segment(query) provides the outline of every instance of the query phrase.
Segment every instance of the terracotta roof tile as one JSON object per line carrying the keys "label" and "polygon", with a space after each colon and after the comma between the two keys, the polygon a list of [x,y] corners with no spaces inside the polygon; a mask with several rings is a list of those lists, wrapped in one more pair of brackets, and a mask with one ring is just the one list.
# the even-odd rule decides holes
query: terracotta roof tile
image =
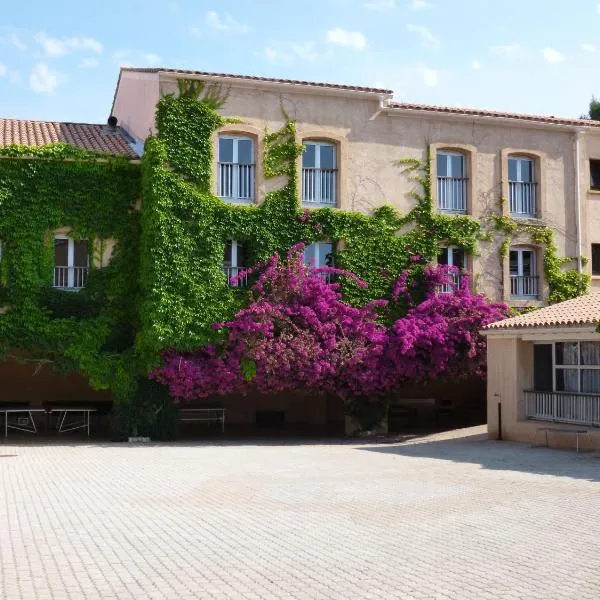
{"label": "terracotta roof tile", "polygon": [[306,86],[321,88],[337,89],[339,90],[391,95],[393,90],[369,87],[337,84],[307,81],[243,75],[208,72],[192,70],[165,68],[146,68],[122,67],[120,71],[127,71],[153,73],[169,73],[187,75],[198,75],[212,78],[235,79],[251,81],[275,83]]}
{"label": "terracotta roof tile", "polygon": [[36,121],[0,118],[0,147],[16,144],[20,145],[41,146],[59,142],[66,143],[81,149],[126,156],[132,158],[140,158],[130,144],[131,140],[124,130],[119,127],[111,129],[108,125],[59,122]]}
{"label": "terracotta roof tile", "polygon": [[556,327],[572,325],[590,325],[600,322],[600,291],[591,294],[582,296],[556,304],[541,308],[519,316],[506,319],[488,325],[485,329],[502,329],[544,327]]}
{"label": "terracotta roof tile", "polygon": [[588,119],[578,119],[563,117],[537,115],[514,113],[479,109],[443,106],[408,103],[390,101],[388,105],[390,108],[409,111],[416,111],[452,114],[468,116],[488,117],[493,118],[504,118],[560,125],[579,126],[600,127],[600,122]]}

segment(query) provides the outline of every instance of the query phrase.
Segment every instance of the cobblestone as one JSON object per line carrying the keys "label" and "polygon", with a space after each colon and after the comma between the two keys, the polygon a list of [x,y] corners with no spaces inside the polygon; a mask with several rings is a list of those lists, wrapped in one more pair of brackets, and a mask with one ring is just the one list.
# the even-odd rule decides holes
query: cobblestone
{"label": "cobblestone", "polygon": [[0,599],[9,600],[151,599],[342,600],[382,599],[439,600],[598,600],[600,596],[600,461],[595,456],[484,440],[481,427],[394,444],[313,443],[211,443],[158,445],[30,444],[0,444]]}

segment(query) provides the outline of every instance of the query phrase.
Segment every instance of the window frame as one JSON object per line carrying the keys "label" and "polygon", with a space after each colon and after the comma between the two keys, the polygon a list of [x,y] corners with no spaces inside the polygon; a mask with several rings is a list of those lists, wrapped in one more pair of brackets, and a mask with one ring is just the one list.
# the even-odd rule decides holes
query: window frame
{"label": "window frame", "polygon": [[[538,277],[537,268],[537,254],[536,249],[530,248],[510,247],[509,250],[509,275],[512,277]],[[528,252],[532,254],[532,259],[530,262],[532,272],[528,275],[523,274],[523,252]],[[510,252],[518,252],[517,269],[518,273],[514,275],[510,271]]]}
{"label": "window frame", "polygon": [[[471,191],[469,187],[469,175],[471,156],[471,152],[466,150],[440,147],[435,149],[435,169],[436,179],[435,183],[436,195],[436,210],[444,214],[469,214],[470,210],[470,201]],[[443,208],[440,206],[442,198],[440,192],[441,181],[447,182],[451,180],[459,181],[464,194],[464,209],[448,208]],[[461,176],[452,172],[452,160],[447,160],[446,164],[450,166],[449,174],[440,175],[440,156],[448,157],[461,157]]]}
{"label": "window frame", "polygon": [[[600,243],[591,243],[591,268],[592,276],[600,276]],[[597,254],[597,260],[595,261],[594,259],[595,249]],[[596,264],[596,268],[594,268],[595,262]]]}
{"label": "window frame", "polygon": [[[217,178],[216,195],[223,200],[239,203],[251,203],[255,202],[256,196],[256,186],[257,158],[256,151],[257,145],[255,139],[249,135],[224,132],[217,134]],[[248,166],[252,168],[251,173],[251,184],[249,188],[252,196],[245,198],[240,197],[239,165]],[[220,165],[230,165],[237,168],[232,168],[232,196],[223,196],[221,188]],[[251,163],[239,163],[239,140],[249,141],[251,145]],[[233,141],[232,154],[232,161],[220,161],[220,142],[225,139],[229,139]]]}
{"label": "window frame", "polygon": [[[53,239],[54,249],[53,259],[54,265],[54,273],[56,273],[56,268],[67,268],[67,286],[58,286],[53,284],[54,289],[77,291],[83,288],[87,282],[87,273],[85,283],[81,286],[75,286],[75,268],[81,268],[88,269],[89,274],[90,262],[90,244],[89,240],[77,240],[66,234],[55,234]],[[75,243],[85,241],[87,246],[87,265],[84,267],[78,267],[75,263]],[[55,244],[56,240],[67,240],[67,265],[57,265],[56,262]]]}
{"label": "window frame", "polygon": [[[305,151],[302,152],[300,165],[301,171],[300,194],[303,207],[328,207],[337,208],[340,202],[339,197],[339,187],[338,183],[339,173],[339,144],[334,141],[316,139],[312,137],[302,139],[302,144],[305,148],[309,145],[315,146],[315,163],[313,167],[305,167],[304,164]],[[323,201],[320,177],[315,177],[315,196],[318,196],[318,200],[311,201],[305,200],[304,193],[304,173],[305,169],[315,171],[331,171],[332,175],[333,199],[332,203]],[[333,168],[329,168],[325,169],[321,167],[321,147],[327,147],[332,149],[333,155]]]}
{"label": "window frame", "polygon": [[[536,159],[529,156],[516,154],[509,154],[508,157],[507,171],[508,173],[508,181],[511,183],[529,183],[533,184],[537,183],[536,170]],[[526,161],[531,164],[531,174],[532,178],[528,181],[518,178],[522,171],[522,162]],[[510,179],[510,163],[511,159],[513,161],[517,161],[517,170],[518,172],[517,179]]]}
{"label": "window frame", "polygon": [[[303,258],[305,266],[310,266],[316,268],[320,268],[333,267],[334,265],[333,257],[335,252],[335,243],[327,241],[319,241],[306,245],[303,251]],[[323,264],[312,264],[306,260],[306,251],[311,247],[315,247],[319,249],[326,245],[328,245],[331,247],[331,251],[323,255],[324,260],[326,261],[328,256],[331,256],[331,265]],[[320,259],[321,257],[321,252],[317,253],[312,254]]]}
{"label": "window frame", "polygon": [[[600,192],[600,159],[594,158],[589,158],[588,162],[589,176],[589,190],[592,192]],[[597,176],[598,183],[595,185],[593,185],[593,166],[598,169]]]}

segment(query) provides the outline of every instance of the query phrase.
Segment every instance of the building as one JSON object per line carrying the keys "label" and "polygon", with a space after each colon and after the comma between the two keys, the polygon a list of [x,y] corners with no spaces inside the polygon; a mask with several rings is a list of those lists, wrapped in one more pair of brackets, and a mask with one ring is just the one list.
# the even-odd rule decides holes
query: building
{"label": "building", "polygon": [[[467,214],[489,225],[492,241],[482,245],[476,256],[469,256],[460,248],[441,248],[438,260],[474,272],[479,290],[514,307],[542,307],[549,295],[549,283],[544,272],[544,246],[532,240],[526,226],[545,226],[554,231],[558,257],[574,257],[573,267],[592,276],[592,287],[600,287],[600,205],[596,202],[600,189],[600,123],[592,121],[394,102],[391,90],[158,68],[121,68],[112,110],[120,125],[140,143],[156,131],[154,112],[160,95],[177,93],[177,82],[184,77],[219,85],[229,95],[222,113],[240,121],[223,127],[214,141],[215,154],[213,192],[230,202],[261,203],[271,186],[262,176],[262,142],[266,131],[277,130],[283,123],[283,110],[296,122],[298,139],[308,147],[300,162],[302,204],[309,208],[327,206],[366,213],[388,203],[406,214],[414,205],[411,180],[401,176],[397,161],[408,158],[425,159],[428,153],[432,156],[433,200],[441,214]],[[502,247],[507,238],[499,235],[492,215],[512,218],[524,227],[509,237],[509,248]]]}
{"label": "building", "polygon": [[600,336],[598,329],[600,318],[600,292],[594,293],[491,324],[484,330],[488,340],[488,430],[490,438],[542,443],[548,435],[548,444],[597,450],[600,439]]}

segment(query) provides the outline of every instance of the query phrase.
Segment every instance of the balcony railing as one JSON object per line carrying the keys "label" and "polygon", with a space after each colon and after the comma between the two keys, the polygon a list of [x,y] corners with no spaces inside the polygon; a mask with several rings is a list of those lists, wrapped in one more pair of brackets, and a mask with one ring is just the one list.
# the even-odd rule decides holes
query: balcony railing
{"label": "balcony railing", "polygon": [[218,163],[218,194],[221,198],[229,200],[233,202],[252,202],[254,198],[255,176],[255,170],[254,165],[246,164]]}
{"label": "balcony railing", "polygon": [[[224,266],[223,271],[227,278],[228,284],[232,287],[248,287],[248,274],[244,272],[248,267],[228,267]],[[233,282],[232,278],[236,278]]]}
{"label": "balcony railing", "polygon": [[452,280],[447,283],[441,284],[438,288],[440,293],[452,293],[457,290],[463,289],[466,284],[464,277],[465,273],[463,272],[453,272],[448,274],[450,279]]}
{"label": "balcony railing", "polygon": [[336,207],[336,187],[337,169],[326,169],[304,168],[302,170],[302,203],[309,206],[323,206]]}
{"label": "balcony railing", "polygon": [[551,392],[525,391],[526,415],[528,419],[593,426],[600,426],[600,395],[585,394],[564,392]]}
{"label": "balcony railing", "polygon": [[537,213],[537,184],[534,182],[509,182],[509,195],[510,213],[515,216],[528,217],[535,217]]}
{"label": "balcony railing", "polygon": [[54,280],[53,287],[64,289],[80,289],[85,287],[88,277],[89,267],[73,267],[57,266],[54,270]]}
{"label": "balcony railing", "polygon": [[467,213],[467,179],[460,177],[443,177],[439,176],[437,184],[437,193],[438,209],[441,211],[457,213]]}
{"label": "balcony railing", "polygon": [[517,276],[511,275],[510,279],[511,291],[511,296],[514,298],[538,298],[538,276]]}

